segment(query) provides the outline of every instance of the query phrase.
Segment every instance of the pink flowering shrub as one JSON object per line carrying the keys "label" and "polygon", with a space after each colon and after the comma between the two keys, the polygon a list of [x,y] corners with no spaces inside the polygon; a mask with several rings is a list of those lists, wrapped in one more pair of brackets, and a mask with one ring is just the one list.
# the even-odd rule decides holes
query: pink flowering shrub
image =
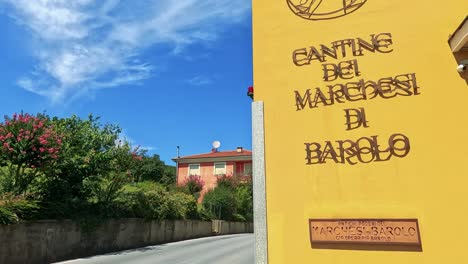
{"label": "pink flowering shrub", "polygon": [[204,182],[201,178],[201,176],[195,175],[190,175],[189,177],[185,179],[182,185],[182,186],[186,188],[189,193],[194,194],[199,192],[202,190],[205,183]]}
{"label": "pink flowering shrub", "polygon": [[217,186],[221,186],[232,189],[236,188],[239,184],[239,177],[236,175],[221,175],[217,177]]}
{"label": "pink flowering shrub", "polygon": [[142,161],[144,153],[143,151],[143,154],[140,150],[140,146],[135,147],[133,150],[131,150],[132,159],[136,161]]}
{"label": "pink flowering shrub", "polygon": [[53,126],[49,124],[48,119],[43,116],[35,116],[27,114],[15,114],[11,117],[5,116],[4,122],[0,124],[0,156],[2,163],[8,165],[10,173],[9,177],[10,187],[14,191],[19,193],[24,192],[31,180],[25,174],[26,169],[34,169],[42,168],[57,159],[62,145],[62,139],[54,130]]}

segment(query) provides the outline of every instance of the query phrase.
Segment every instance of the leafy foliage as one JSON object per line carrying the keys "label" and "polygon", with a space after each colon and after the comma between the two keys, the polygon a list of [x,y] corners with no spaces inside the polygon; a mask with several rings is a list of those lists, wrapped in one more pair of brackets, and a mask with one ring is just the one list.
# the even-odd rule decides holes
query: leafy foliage
{"label": "leafy foliage", "polygon": [[236,188],[239,183],[239,180],[237,176],[227,175],[222,175],[217,177],[217,186],[222,187],[229,188],[227,189],[232,189]]}
{"label": "leafy foliage", "polygon": [[253,188],[251,180],[240,180],[240,178],[235,176],[225,176],[225,175],[218,178],[217,187],[206,194],[203,201],[203,205],[205,209],[211,216],[213,218],[225,220],[242,221],[253,221]]}
{"label": "leafy foliage", "polygon": [[165,165],[164,169],[164,173],[160,180],[161,183],[165,185],[169,185],[177,183],[176,182],[176,168],[173,166]]}
{"label": "leafy foliage", "polygon": [[222,177],[217,188],[210,194],[203,205],[197,204],[196,198],[204,184],[200,177],[191,176],[182,189],[176,185],[176,169],[172,166],[165,165],[158,155],[148,156],[146,150],[131,146],[127,141],[121,139],[121,129],[116,125],[100,123],[100,119],[91,115],[84,119],[74,115],[67,118],[50,117],[44,114],[31,115],[22,113],[7,117],[0,125],[0,224],[12,224],[22,220],[71,218],[79,220],[89,230],[108,218],[131,217],[140,217],[150,219],[198,219],[209,220],[215,218],[244,220],[249,218],[249,191],[240,187],[242,184],[236,179]]}
{"label": "leafy foliage", "polygon": [[[47,185],[43,188],[46,201],[84,201],[92,195],[93,189],[88,187],[95,186],[90,184],[86,185],[84,184],[92,178],[99,179],[105,176],[116,169],[113,162],[119,154],[118,147],[115,143],[120,132],[120,128],[113,125],[107,125],[101,126],[98,121],[99,119],[90,115],[87,120],[83,120],[76,116],[61,119],[57,118],[53,118],[52,122],[63,139],[62,152],[56,164],[47,171],[50,180],[47,181]],[[123,169],[119,167],[118,170]]]}
{"label": "leafy foliage", "polygon": [[235,197],[234,190],[223,186],[219,186],[205,194],[203,201],[203,205],[211,214],[214,219],[231,220],[233,219],[233,216],[236,212],[236,202]]}
{"label": "leafy foliage", "polygon": [[127,185],[117,200],[122,206],[129,209],[127,217],[141,217],[149,219],[180,219],[197,218],[197,205],[196,201],[192,196],[178,192],[168,192],[162,185],[152,182],[143,182],[132,185]]}
{"label": "leafy foliage", "polygon": [[0,206],[0,224],[2,225],[16,224],[19,220],[17,215],[9,210],[5,208]]}
{"label": "leafy foliage", "polygon": [[139,176],[134,180],[137,181],[150,181],[148,180],[159,182],[164,174],[165,167],[164,164],[165,163],[160,160],[159,155],[153,155],[152,157],[148,157],[144,156],[140,161],[138,166],[136,167],[135,174]]}
{"label": "leafy foliage", "polygon": [[6,173],[8,181],[4,181],[3,188],[5,192],[12,192],[16,194],[24,194],[30,185],[38,174],[38,169],[43,169],[53,163],[58,157],[62,143],[61,136],[57,133],[47,117],[43,115],[39,115],[35,116],[27,114],[15,114],[11,117],[5,116],[5,121],[0,124],[0,161],[2,165],[7,167]]}
{"label": "leafy foliage", "polygon": [[243,220],[241,218],[240,221],[252,221],[253,219],[253,187],[252,182],[253,181],[249,180],[247,181],[239,184],[235,191],[236,207],[238,215],[242,216]]}
{"label": "leafy foliage", "polygon": [[28,220],[35,219],[39,213],[40,207],[35,201],[27,200],[23,198],[16,198],[16,199],[9,201],[5,203],[4,208],[16,214],[18,218],[24,220]]}
{"label": "leafy foliage", "polygon": [[200,220],[206,221],[210,221],[214,219],[215,219],[214,215],[209,211],[202,205],[199,205],[198,208],[198,216]]}
{"label": "leafy foliage", "polygon": [[197,175],[189,175],[184,181],[181,187],[187,191],[188,193],[193,195],[200,192],[205,184],[201,177]]}

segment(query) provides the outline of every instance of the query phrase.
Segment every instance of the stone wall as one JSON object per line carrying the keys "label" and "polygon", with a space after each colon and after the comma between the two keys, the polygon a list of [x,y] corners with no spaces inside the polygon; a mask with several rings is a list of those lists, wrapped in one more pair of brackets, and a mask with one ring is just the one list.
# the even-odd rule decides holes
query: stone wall
{"label": "stone wall", "polygon": [[70,220],[59,221],[51,220],[29,222],[6,226],[0,226],[0,263],[17,264],[35,264],[46,263],[100,254],[134,248],[171,242],[220,234],[229,234],[253,232],[253,227],[251,223],[233,223],[222,221],[214,221],[210,222],[185,220],[175,221],[147,221],[143,219],[122,219],[118,220],[109,220],[102,223],[94,231],[83,231],[79,224]]}

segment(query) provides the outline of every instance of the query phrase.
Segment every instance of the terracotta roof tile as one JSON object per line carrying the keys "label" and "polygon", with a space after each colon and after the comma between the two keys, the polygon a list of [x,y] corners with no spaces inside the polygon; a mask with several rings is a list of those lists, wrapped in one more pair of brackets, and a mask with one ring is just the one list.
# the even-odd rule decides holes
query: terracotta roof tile
{"label": "terracotta roof tile", "polygon": [[181,157],[178,159],[186,159],[205,158],[225,157],[248,156],[251,156],[252,154],[253,153],[249,150],[247,150],[243,149],[242,152],[237,152],[236,150],[230,151],[225,151],[213,152],[201,154],[186,156]]}

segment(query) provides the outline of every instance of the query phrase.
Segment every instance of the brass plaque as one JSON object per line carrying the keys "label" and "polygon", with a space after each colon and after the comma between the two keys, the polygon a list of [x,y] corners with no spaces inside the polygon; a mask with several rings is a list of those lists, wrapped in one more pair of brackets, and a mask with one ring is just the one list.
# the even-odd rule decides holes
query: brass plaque
{"label": "brass plaque", "polygon": [[421,244],[419,227],[417,219],[309,219],[310,236],[311,244],[318,243],[335,243],[368,244],[407,245],[415,245],[420,246]]}

